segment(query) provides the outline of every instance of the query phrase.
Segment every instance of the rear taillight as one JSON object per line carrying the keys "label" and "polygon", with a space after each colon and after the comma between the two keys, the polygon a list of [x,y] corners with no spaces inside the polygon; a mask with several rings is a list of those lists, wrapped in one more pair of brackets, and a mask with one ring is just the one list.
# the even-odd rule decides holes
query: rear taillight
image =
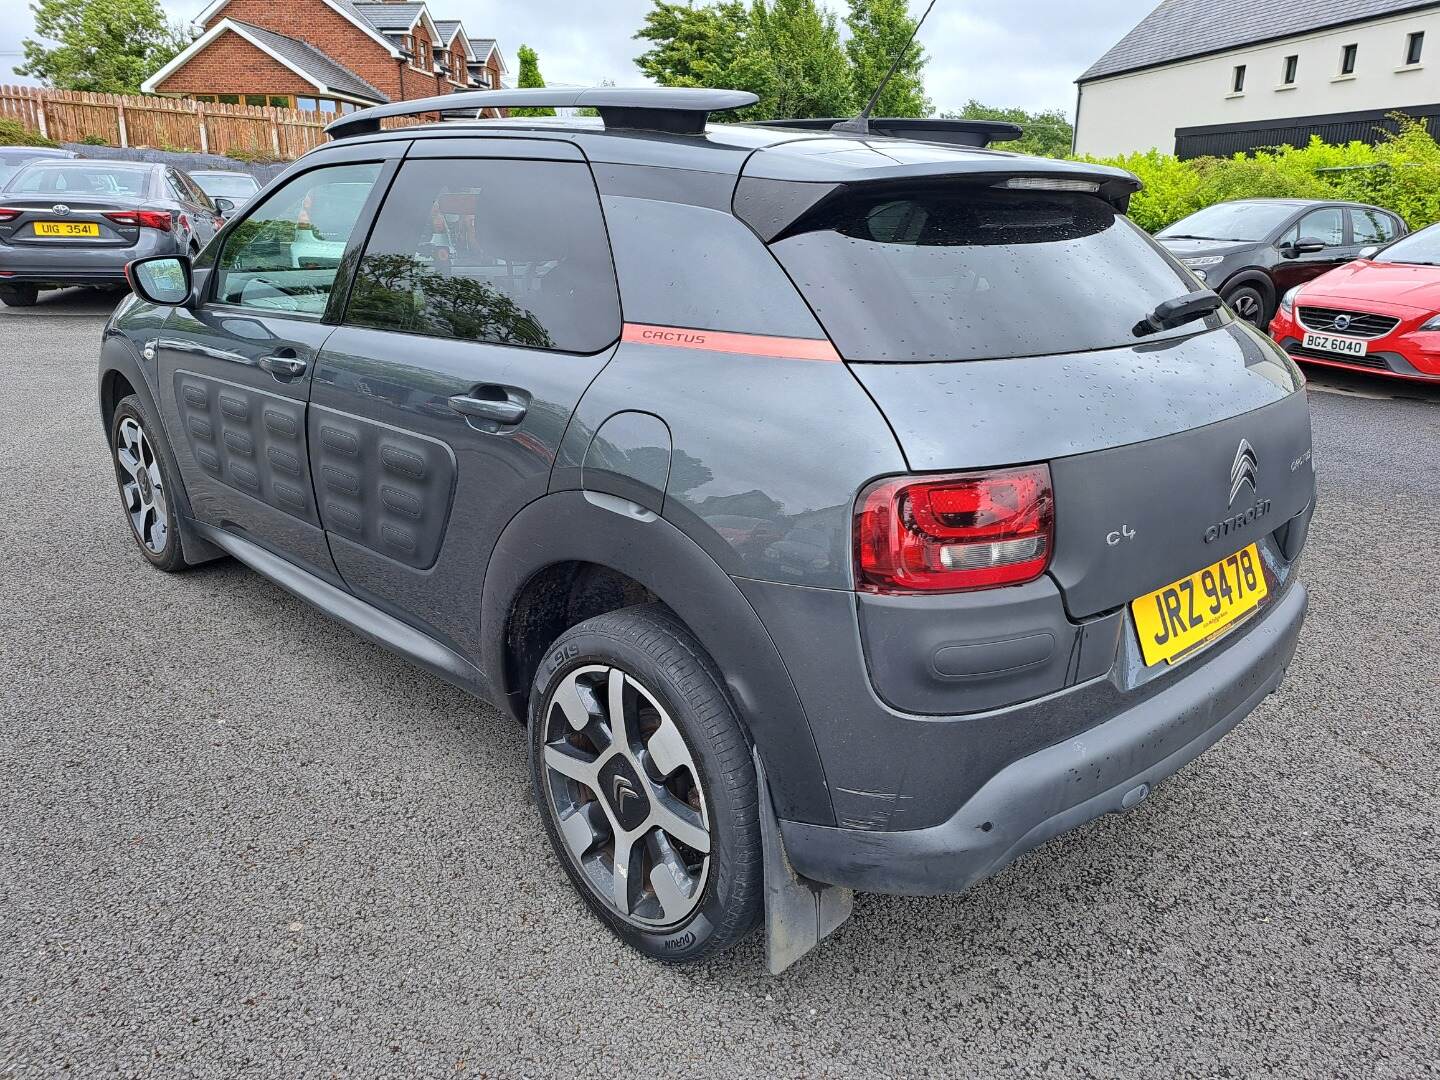
{"label": "rear taillight", "polygon": [[11,221],[18,217],[23,211],[11,208],[0,208],[0,223]]}
{"label": "rear taillight", "polygon": [[170,212],[141,210],[137,211],[121,211],[104,213],[104,216],[111,221],[123,225],[136,226],[164,231],[170,231],[172,226],[172,216]]}
{"label": "rear taillight", "polygon": [[994,471],[919,478],[891,478],[874,483],[861,494],[856,511],[856,586],[863,591],[887,593],[965,591],[1022,583],[1038,578],[1048,565],[1053,541],[1053,499],[1049,469],[1044,464]]}

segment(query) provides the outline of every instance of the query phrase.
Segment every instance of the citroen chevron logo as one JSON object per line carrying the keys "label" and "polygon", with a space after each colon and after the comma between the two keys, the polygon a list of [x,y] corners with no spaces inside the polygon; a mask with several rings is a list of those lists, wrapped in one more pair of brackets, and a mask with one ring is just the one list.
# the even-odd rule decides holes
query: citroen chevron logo
{"label": "citroen chevron logo", "polygon": [[611,785],[612,799],[617,811],[623,813],[626,799],[641,799],[640,795],[626,777],[617,773],[612,778]]}
{"label": "citroen chevron logo", "polygon": [[1247,440],[1242,438],[1237,449],[1231,471],[1231,483],[1229,499],[1229,505],[1233,505],[1244,483],[1248,481],[1254,491],[1258,486],[1258,462],[1256,454]]}

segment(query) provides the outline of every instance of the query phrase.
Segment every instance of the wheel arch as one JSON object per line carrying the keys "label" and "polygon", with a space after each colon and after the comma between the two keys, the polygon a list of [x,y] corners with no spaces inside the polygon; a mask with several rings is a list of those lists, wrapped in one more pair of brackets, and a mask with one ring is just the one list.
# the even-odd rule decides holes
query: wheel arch
{"label": "wheel arch", "polygon": [[1249,286],[1257,289],[1267,305],[1267,310],[1273,314],[1278,300],[1277,290],[1272,279],[1261,269],[1247,268],[1232,275],[1222,284],[1219,291],[1224,295],[1244,286]]}
{"label": "wheel arch", "polygon": [[185,560],[192,565],[222,557],[224,553],[199,536],[189,524],[191,510],[183,478],[174,455],[156,396],[131,342],[121,334],[111,332],[103,341],[99,365],[98,400],[107,447],[116,409],[125,397],[133,395],[139,398],[159,429],[153,433],[155,446],[165,458],[166,470],[170,478],[172,505],[178,520]]}
{"label": "wheel arch", "polygon": [[786,818],[833,823],[833,811],[821,761],[804,710],[779,653],[756,612],[733,581],[708,553],[670,522],[654,514],[629,515],[591,501],[580,491],[553,492],[528,505],[510,522],[495,546],[485,576],[481,599],[482,667],[495,686],[501,704],[519,721],[526,721],[529,685],[538,660],[565,628],[566,619],[531,604],[537,592],[551,589],[571,602],[576,573],[590,574],[599,588],[612,594],[595,602],[593,614],[638,602],[659,601],[667,606],[699,640],[719,669],[739,717],[765,763],[777,809]]}

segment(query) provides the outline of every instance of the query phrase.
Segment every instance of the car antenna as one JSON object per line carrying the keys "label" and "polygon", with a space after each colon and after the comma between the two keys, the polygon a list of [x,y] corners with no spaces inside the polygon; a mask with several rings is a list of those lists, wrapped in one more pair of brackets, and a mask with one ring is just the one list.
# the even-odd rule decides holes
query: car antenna
{"label": "car antenna", "polygon": [[870,133],[870,118],[881,94],[895,74],[911,48],[920,29],[933,8],[937,0],[931,0],[925,12],[917,22],[912,33],[903,48],[899,51],[886,75],[882,78],[859,115],[855,118],[838,122],[831,127],[832,131],[865,135]]}

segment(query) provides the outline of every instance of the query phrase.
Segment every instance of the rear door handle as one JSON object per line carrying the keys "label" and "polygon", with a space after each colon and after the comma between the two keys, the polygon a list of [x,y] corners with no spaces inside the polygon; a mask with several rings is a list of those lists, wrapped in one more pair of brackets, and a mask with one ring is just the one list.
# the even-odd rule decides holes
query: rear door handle
{"label": "rear door handle", "polygon": [[308,366],[307,361],[296,356],[293,351],[287,349],[274,354],[260,357],[257,362],[259,367],[273,375],[289,377],[296,377],[304,374]]}
{"label": "rear door handle", "polygon": [[524,419],[528,408],[528,399],[524,393],[511,388],[495,386],[481,386],[471,394],[454,395],[447,400],[450,407],[465,416],[490,421],[507,426],[518,424]]}

